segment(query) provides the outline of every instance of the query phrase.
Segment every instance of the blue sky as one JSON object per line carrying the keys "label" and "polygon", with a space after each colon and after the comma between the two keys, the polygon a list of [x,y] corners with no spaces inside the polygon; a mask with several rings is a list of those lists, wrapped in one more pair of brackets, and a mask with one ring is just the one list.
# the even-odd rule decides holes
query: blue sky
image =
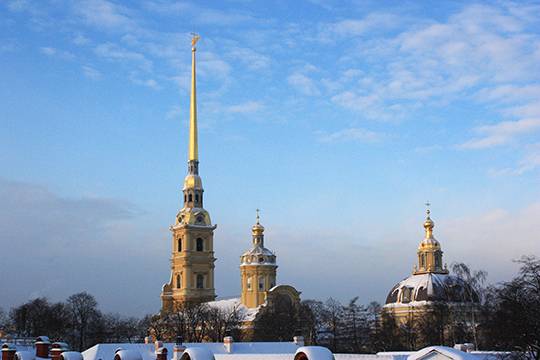
{"label": "blue sky", "polygon": [[516,269],[511,259],[540,252],[540,11],[539,2],[506,2],[282,1],[268,2],[232,0],[219,2],[71,0],[18,1],[0,3],[0,167],[0,245],[12,254],[0,267],[0,281],[19,279],[12,292],[0,301],[5,308],[39,295],[58,300],[85,289],[96,295],[104,310],[140,314],[158,310],[161,285],[169,278],[170,235],[168,229],[181,205],[180,188],[186,171],[191,32],[200,33],[198,76],[201,174],[206,192],[205,204],[218,228],[215,235],[217,292],[221,297],[239,294],[238,256],[250,245],[250,228],[258,207],[267,230],[267,245],[278,253],[279,282],[295,285],[305,298],[383,300],[387,291],[413,268],[416,247],[423,235],[424,203],[429,199],[446,262],[462,261],[488,271],[492,282],[508,279]]}

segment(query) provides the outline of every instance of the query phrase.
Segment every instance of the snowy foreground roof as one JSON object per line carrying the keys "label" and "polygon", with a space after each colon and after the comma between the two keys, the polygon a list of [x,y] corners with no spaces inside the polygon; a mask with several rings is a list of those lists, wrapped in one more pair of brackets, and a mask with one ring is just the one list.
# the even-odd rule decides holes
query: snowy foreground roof
{"label": "snowy foreground roof", "polygon": [[[309,360],[331,360],[332,355],[327,349],[318,347],[302,347],[292,342],[237,342],[232,344],[232,352],[227,352],[226,346],[222,343],[186,343],[182,345],[190,351],[201,349],[201,352],[214,354],[214,359],[245,360],[293,360],[297,352],[305,352]],[[334,360],[493,360],[497,359],[497,354],[492,352],[474,352],[468,353],[452,348],[440,346],[436,346],[423,349],[416,352],[384,352],[376,354],[333,354]],[[142,360],[156,360],[155,348],[154,344],[117,344],[98,344],[82,353],[84,360],[113,360],[117,349],[121,349],[139,353]],[[168,349],[168,359],[172,359],[174,343],[165,343],[163,347]],[[197,360],[206,360],[204,359],[193,359]]]}
{"label": "snowy foreground roof", "polygon": [[[187,348],[205,348],[214,354],[216,360],[223,359],[292,359],[291,354],[295,353],[299,346],[291,342],[237,342],[232,344],[233,348],[232,352],[228,353],[223,343],[184,343],[183,346]],[[120,344],[99,344],[92,347],[82,353],[84,360],[114,360],[115,352],[119,347],[125,350],[133,350],[138,352],[142,355],[142,360],[156,360],[155,347],[153,344]],[[173,353],[174,343],[164,343],[163,347],[167,348],[170,359]]]}

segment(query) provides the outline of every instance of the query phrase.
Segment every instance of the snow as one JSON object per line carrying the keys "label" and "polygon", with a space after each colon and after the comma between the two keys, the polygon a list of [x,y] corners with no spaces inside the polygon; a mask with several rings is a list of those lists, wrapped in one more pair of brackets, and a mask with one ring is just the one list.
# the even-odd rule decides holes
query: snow
{"label": "snow", "polygon": [[117,352],[111,357],[108,359],[110,360],[114,359],[117,355],[121,360],[142,360],[142,357],[140,352],[136,350],[131,349],[127,350],[123,349]]}
{"label": "snow", "polygon": [[[215,358],[213,354],[209,350],[202,347],[194,347],[190,348],[187,348],[184,353],[184,354],[188,354],[190,359],[193,360],[214,360]],[[181,358],[185,358],[183,354]]]}
{"label": "snow", "polygon": [[450,347],[442,346],[431,346],[420,350],[408,356],[406,360],[418,360],[423,358],[434,352],[441,354],[453,360],[475,360],[479,359],[475,355],[458,350]]}
{"label": "snow", "polygon": [[[187,348],[197,347],[206,349],[214,354],[217,360],[222,355],[243,355],[255,354],[259,355],[264,354],[270,355],[285,354],[291,355],[295,353],[298,348],[298,346],[292,342],[234,342],[232,354],[228,354],[223,343],[184,343],[183,346]],[[84,360],[113,360],[117,348],[121,347],[123,352],[128,350],[137,352],[141,355],[141,360],[155,360],[155,346],[152,344],[134,344],[126,343],[124,344],[98,344],[83,352],[82,355]],[[173,354],[174,343],[164,343],[162,347],[167,348],[169,354]],[[242,357],[244,360],[248,357]]]}
{"label": "snow", "polygon": [[216,308],[224,312],[232,312],[233,308],[237,308],[242,317],[243,321],[253,321],[255,318],[260,308],[248,308],[242,304],[240,298],[231,298],[229,299],[224,299],[212,301],[206,303],[209,307]]}
{"label": "snow", "polygon": [[34,360],[35,358],[35,351],[17,351],[15,355],[16,359],[19,360]]}
{"label": "snow", "polygon": [[324,347],[318,346],[307,346],[305,347],[301,347],[296,351],[295,356],[298,354],[302,353],[306,355],[309,360],[333,360],[334,358],[333,354],[330,351],[330,350]]}
{"label": "snow", "polygon": [[[72,351],[66,351],[61,354],[62,359],[67,360],[83,360],[82,354],[78,352]],[[110,360],[112,360],[111,358]]]}

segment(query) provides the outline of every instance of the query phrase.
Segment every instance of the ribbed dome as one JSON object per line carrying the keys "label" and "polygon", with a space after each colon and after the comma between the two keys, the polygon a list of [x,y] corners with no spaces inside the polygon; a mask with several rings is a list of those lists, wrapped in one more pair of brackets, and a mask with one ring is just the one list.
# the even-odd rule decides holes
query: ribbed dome
{"label": "ribbed dome", "polygon": [[264,247],[259,246],[255,246],[255,247],[245,252],[241,257],[241,265],[276,265],[276,257],[274,253],[270,250]]}
{"label": "ribbed dome", "polygon": [[[429,273],[413,275],[403,280],[394,286],[388,295],[386,301],[386,305],[393,304],[407,304],[414,305],[415,302],[425,301],[442,302],[470,302],[471,295],[470,288],[464,281],[454,276],[446,274]],[[478,295],[472,290],[472,298],[473,302],[478,302]]]}

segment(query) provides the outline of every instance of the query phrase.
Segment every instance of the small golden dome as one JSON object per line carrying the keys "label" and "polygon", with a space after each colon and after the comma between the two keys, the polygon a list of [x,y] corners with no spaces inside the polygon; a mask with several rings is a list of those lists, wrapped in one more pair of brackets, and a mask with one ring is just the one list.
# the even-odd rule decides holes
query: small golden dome
{"label": "small golden dome", "polygon": [[264,225],[263,227],[260,223],[259,213],[259,209],[256,209],[256,214],[257,212],[256,219],[256,223],[252,228],[252,233],[255,235],[261,235],[264,231]]}

